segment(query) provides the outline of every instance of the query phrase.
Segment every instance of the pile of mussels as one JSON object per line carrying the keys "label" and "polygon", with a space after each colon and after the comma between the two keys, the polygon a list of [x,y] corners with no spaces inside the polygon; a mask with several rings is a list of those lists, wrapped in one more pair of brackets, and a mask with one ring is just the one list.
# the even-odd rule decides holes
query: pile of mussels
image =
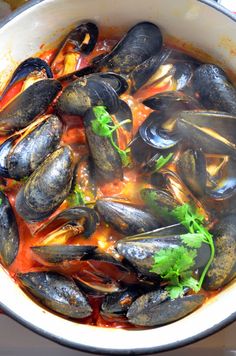
{"label": "pile of mussels", "polygon": [[[158,212],[160,207],[170,210],[185,202],[190,202],[204,210],[213,237],[216,252],[203,286],[206,291],[218,290],[235,277],[236,257],[236,225],[234,204],[236,191],[236,90],[222,69],[213,64],[204,64],[187,54],[163,44],[163,37],[159,28],[152,23],[142,22],[132,27],[110,51],[91,58],[83,69],[65,70],[69,65],[65,58],[85,58],[93,51],[98,40],[98,27],[92,23],[83,23],[68,34],[49,64],[40,58],[29,58],[18,66],[2,94],[2,99],[17,82],[24,82],[20,93],[0,111],[0,135],[6,137],[0,146],[0,172],[2,187],[11,179],[21,182],[16,196],[14,210],[9,202],[7,191],[0,191],[0,252],[2,264],[7,267],[11,265],[17,256],[20,242],[16,216],[20,216],[28,224],[43,222],[40,232],[48,242],[32,247],[32,253],[40,257],[44,268],[38,271],[17,274],[16,278],[21,285],[50,309],[66,317],[83,319],[93,314],[93,306],[90,302],[90,296],[99,295],[101,301],[100,314],[113,318],[124,316],[132,325],[149,326],[163,325],[179,319],[196,309],[204,302],[206,295],[205,291],[194,294],[187,289],[182,297],[171,299],[163,286],[160,276],[150,271],[154,262],[154,254],[160,249],[180,246],[182,242],[179,236],[185,231],[184,226]],[[121,157],[109,137],[98,135],[93,130],[92,124],[95,106],[105,106],[114,125],[128,118],[128,122],[120,127],[121,134],[131,137],[126,145],[130,150],[130,162],[128,167],[124,167]],[[134,169],[147,184],[139,193],[141,204],[135,204],[128,200],[111,197],[107,199],[97,196],[96,189],[105,183],[123,179],[125,171]],[[87,151],[85,156],[79,159],[70,145],[61,144],[61,140],[65,127],[63,119],[67,115],[78,116],[83,119]],[[129,104],[121,98],[134,96],[139,92],[160,86],[163,82],[172,83],[168,90],[142,100],[142,104],[151,109],[150,114],[143,122],[133,136],[132,124],[134,119]],[[113,247],[110,254],[89,243],[90,237],[101,224],[107,224],[120,234],[120,238]],[[83,204],[56,211],[73,191],[76,183],[84,191],[90,190],[95,204]],[[209,258],[209,246],[204,246],[199,250],[193,273],[204,268]],[[75,260],[81,262],[79,270],[85,273],[58,273],[58,265]],[[158,171],[154,170],[155,162],[162,156],[172,152],[172,160]],[[74,236],[78,236],[78,244],[60,243]],[[79,245],[80,236],[87,238],[87,244]],[[98,269],[99,263],[106,267],[103,271]],[[107,271],[116,271],[112,277]]]}

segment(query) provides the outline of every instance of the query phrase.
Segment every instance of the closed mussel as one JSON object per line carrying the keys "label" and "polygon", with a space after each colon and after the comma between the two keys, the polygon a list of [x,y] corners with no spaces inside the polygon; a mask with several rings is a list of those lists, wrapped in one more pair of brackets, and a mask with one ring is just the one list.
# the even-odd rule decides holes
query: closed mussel
{"label": "closed mussel", "polygon": [[73,172],[73,155],[71,149],[65,146],[58,149],[50,155],[47,158],[34,172],[29,178],[25,185],[21,188],[16,197],[16,210],[26,221],[40,221],[51,215],[63,201],[70,191]]}
{"label": "closed mussel", "polygon": [[124,291],[108,294],[105,297],[103,302],[101,306],[101,310],[102,314],[107,315],[125,315],[128,310],[130,306],[134,301],[141,293],[140,289],[133,287],[131,287]]}
{"label": "closed mussel", "polygon": [[40,115],[44,113],[48,107],[50,105],[61,89],[61,85],[58,81],[51,79],[45,79],[36,82],[30,86],[24,91],[20,94],[4,108],[0,113],[0,134],[3,135],[9,132],[13,131],[18,130],[27,126],[33,121]]}
{"label": "closed mussel", "polygon": [[189,314],[195,310],[203,304],[205,297],[203,294],[188,295],[172,300],[168,297],[168,293],[164,290],[159,290],[142,295],[137,298],[131,305],[127,314],[127,317],[130,323],[141,326],[155,326],[164,325],[178,320]]}
{"label": "closed mussel", "polygon": [[89,147],[92,159],[94,166],[96,179],[101,182],[106,182],[111,181],[115,179],[122,179],[123,175],[122,164],[121,158],[118,152],[113,145],[109,137],[101,136],[95,133],[93,129],[92,123],[96,118],[95,112],[93,108],[86,113],[84,120],[85,129]]}
{"label": "closed mussel", "polygon": [[6,266],[9,266],[14,260],[18,252],[19,244],[19,236],[17,224],[15,216],[12,208],[6,195],[2,192],[0,192],[0,255],[2,263]]}
{"label": "closed mussel", "polygon": [[234,215],[229,215],[229,216],[221,218],[219,222],[215,227],[213,231],[215,250],[215,255],[212,263],[208,271],[203,285],[204,289],[209,290],[215,290],[222,287],[227,284],[230,280],[234,278],[236,271],[236,221]]}
{"label": "closed mussel", "polygon": [[128,235],[135,234],[155,229],[159,226],[158,220],[154,218],[154,216],[138,207],[136,207],[126,204],[115,202],[103,200],[97,200],[96,207],[99,213],[107,223],[111,225],[114,229],[123,234]]}
{"label": "closed mussel", "polygon": [[47,117],[35,127],[28,129],[23,133],[21,138],[14,144],[9,153],[6,159],[7,163],[7,168],[9,177],[18,180],[27,177],[43,162],[46,157],[56,149],[59,144],[62,134],[62,123],[55,115],[51,115]]}
{"label": "closed mussel", "polygon": [[75,318],[83,318],[87,317],[92,314],[92,309],[89,303],[84,295],[76,285],[73,280],[58,273],[54,272],[31,272],[27,273],[21,273],[17,275],[20,281],[27,290],[41,301],[45,305],[50,309],[68,317]]}

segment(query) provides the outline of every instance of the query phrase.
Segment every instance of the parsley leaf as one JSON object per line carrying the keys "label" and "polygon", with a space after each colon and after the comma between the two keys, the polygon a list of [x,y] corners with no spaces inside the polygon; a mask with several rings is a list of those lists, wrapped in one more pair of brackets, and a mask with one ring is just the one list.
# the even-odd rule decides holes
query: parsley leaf
{"label": "parsley leaf", "polygon": [[68,201],[70,206],[73,207],[83,205],[87,204],[86,203],[85,195],[81,189],[78,184],[76,184],[72,192],[67,198]]}
{"label": "parsley leaf", "polygon": [[162,167],[168,163],[169,163],[169,162],[173,156],[173,153],[169,153],[166,157],[163,157],[162,155],[156,160],[155,165],[154,172],[155,172],[159,171]]}
{"label": "parsley leaf", "polygon": [[113,132],[126,123],[128,123],[132,121],[130,119],[124,120],[118,124],[116,125],[113,124],[112,119],[109,113],[107,112],[106,107],[102,106],[95,106],[93,109],[94,114],[96,118],[96,119],[92,120],[91,123],[92,129],[94,133],[100,136],[109,138],[113,147],[116,149],[120,156],[122,161],[122,164],[125,166],[129,165],[130,161],[130,159],[128,155],[130,151],[130,147],[125,150],[120,149],[118,145],[115,142],[113,138]]}
{"label": "parsley leaf", "polygon": [[188,247],[195,248],[200,248],[202,244],[204,237],[205,236],[201,233],[185,233],[187,234],[180,235],[181,239]]}

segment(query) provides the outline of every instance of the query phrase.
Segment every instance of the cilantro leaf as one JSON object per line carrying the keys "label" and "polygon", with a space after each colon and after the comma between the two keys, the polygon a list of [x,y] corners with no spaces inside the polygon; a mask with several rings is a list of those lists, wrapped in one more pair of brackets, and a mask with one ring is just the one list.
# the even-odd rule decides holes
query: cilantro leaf
{"label": "cilantro leaf", "polygon": [[171,286],[171,285],[166,287],[165,289],[167,290],[171,299],[175,299],[183,296],[184,294],[184,286],[180,284],[176,286]]}
{"label": "cilantro leaf", "polygon": [[180,235],[181,240],[189,247],[196,248],[200,248],[202,244],[204,237],[205,236],[201,233],[185,233],[187,234]]}
{"label": "cilantro leaf", "polygon": [[83,205],[85,205],[86,202],[85,195],[81,189],[78,184],[76,184],[73,190],[69,196],[67,198],[68,201],[70,206],[73,207]]}
{"label": "cilantro leaf", "polygon": [[169,153],[166,157],[163,157],[162,155],[156,160],[155,165],[154,172],[155,172],[159,171],[162,167],[168,163],[169,163],[169,162],[173,156],[173,153]]}
{"label": "cilantro leaf", "polygon": [[200,288],[199,287],[199,282],[194,278],[190,276],[190,277],[183,279],[181,283],[186,287],[188,287],[195,291],[195,292],[199,292]]}

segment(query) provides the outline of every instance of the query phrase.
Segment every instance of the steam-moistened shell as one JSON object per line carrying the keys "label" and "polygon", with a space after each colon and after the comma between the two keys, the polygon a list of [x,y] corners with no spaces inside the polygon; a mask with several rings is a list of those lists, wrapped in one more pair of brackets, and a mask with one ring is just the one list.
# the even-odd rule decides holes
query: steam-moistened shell
{"label": "steam-moistened shell", "polygon": [[70,191],[73,172],[73,155],[71,149],[66,146],[60,148],[51,154],[34,172],[23,187],[21,188],[16,197],[16,210],[26,221],[40,221],[46,218],[52,214],[64,200]]}
{"label": "steam-moistened shell", "polygon": [[110,224],[114,229],[123,234],[126,235],[136,234],[155,229],[155,228],[159,227],[158,221],[149,213],[137,207],[132,206],[110,201],[102,200],[97,200],[96,207],[100,215],[102,216],[106,223]]}
{"label": "steam-moistened shell", "polygon": [[188,149],[180,155],[177,165],[177,168],[180,176],[183,181],[190,190],[191,191],[198,196],[202,196],[204,194],[206,185],[207,176],[206,165],[206,161],[204,155],[200,150],[196,150]]}
{"label": "steam-moistened shell", "polygon": [[12,75],[10,81],[9,81],[0,97],[1,100],[7,92],[13,85],[22,80],[26,79],[29,74],[36,73],[45,72],[45,75],[49,78],[53,78],[53,75],[50,67],[45,61],[40,58],[36,57],[37,58],[29,58],[22,62],[16,69]]}
{"label": "steam-moistened shell", "polygon": [[60,120],[55,116],[51,115],[37,127],[31,132],[25,136],[18,142],[13,147],[9,154],[8,153],[7,161],[9,177],[16,179],[20,179],[28,176],[44,161],[46,157],[56,149],[59,144],[62,134],[62,124]]}
{"label": "steam-moistened shell", "polygon": [[117,44],[113,49],[107,56],[103,57],[99,64],[99,68],[106,70],[114,71],[114,72],[127,74],[131,72],[135,67],[150,57],[154,55],[160,51],[162,46],[162,35],[159,28],[155,25],[151,23],[147,22],[141,22],[136,25],[130,29],[127,33]]}
{"label": "steam-moistened shell", "polygon": [[62,94],[58,100],[56,105],[57,109],[60,114],[67,114],[84,116],[87,110],[94,106],[105,106],[111,114],[116,112],[119,108],[119,98],[116,92],[110,84],[103,80],[99,80],[99,76],[88,76],[76,80],[70,84],[63,90]]}
{"label": "steam-moistened shell", "polygon": [[50,263],[60,263],[66,261],[76,260],[80,260],[82,256],[86,254],[91,253],[98,247],[96,246],[82,245],[83,246],[73,245],[50,245],[46,246],[35,246],[31,248],[33,252],[43,260]]}
{"label": "steam-moistened shell", "polygon": [[[127,237],[118,241],[116,247],[118,253],[131,263],[139,273],[147,277],[156,279],[157,275],[156,273],[151,272],[154,262],[154,255],[162,249],[177,248],[184,245],[180,235],[187,233],[187,231],[182,224],[175,224],[137,235]],[[210,256],[210,249],[207,244],[203,243],[197,254],[194,269],[203,268],[207,262]]]}
{"label": "steam-moistened shell", "polygon": [[134,301],[141,293],[141,290],[137,290],[139,289],[134,287],[132,288],[128,288],[127,290],[106,295],[102,304],[101,309],[102,314],[108,315],[121,315],[126,314],[130,306]]}
{"label": "steam-moistened shell", "polygon": [[86,135],[91,155],[94,165],[96,179],[102,183],[105,182],[111,181],[115,179],[122,179],[123,177],[122,162],[119,154],[113,146],[109,137],[100,136],[93,132],[91,121],[96,118],[92,108],[86,114],[84,121]]}
{"label": "steam-moistened shell", "polygon": [[0,192],[0,255],[2,263],[6,266],[9,266],[14,260],[18,252],[19,244],[19,237],[17,224],[15,216],[12,208],[9,202],[7,197],[5,196],[3,192]]}
{"label": "steam-moistened shell", "polygon": [[200,101],[204,107],[211,110],[215,110],[224,111],[233,115],[235,115],[236,111],[236,91],[234,87],[230,81],[227,77],[224,71],[219,67],[213,64],[202,64],[195,72],[193,78],[193,87],[195,92],[198,96]]}
{"label": "steam-moistened shell", "polygon": [[129,309],[127,316],[129,322],[135,325],[144,326],[155,326],[164,325],[178,320],[189,314],[195,310],[202,305],[205,299],[205,296],[201,294],[190,295],[186,295],[180,298],[173,300],[169,300],[167,291],[159,290],[157,291],[148,293],[136,299]]}
{"label": "steam-moistened shell", "polygon": [[58,273],[52,272],[30,272],[28,273],[22,273],[18,274],[18,278],[26,289],[35,296],[45,305],[50,309],[55,311],[63,315],[73,318],[83,318],[87,317],[92,314],[92,309],[87,300],[80,290],[73,281],[73,280]]}
{"label": "steam-moistened shell", "polygon": [[50,105],[61,89],[61,85],[58,81],[51,79],[45,79],[37,82],[33,84],[28,88],[20,94],[3,109],[0,113],[0,134],[4,135],[5,134],[11,131],[18,130],[27,126],[40,115],[45,112],[49,105]]}
{"label": "steam-moistened shell", "polygon": [[177,121],[177,130],[180,135],[185,138],[185,142],[192,147],[197,148],[195,149],[201,148],[204,153],[225,155],[229,155],[236,158],[236,139],[234,134],[236,126],[236,116],[233,116],[224,112],[206,111],[183,111],[176,114]]}
{"label": "steam-moistened shell", "polygon": [[8,169],[8,156],[13,146],[15,141],[18,136],[16,135],[17,136],[12,136],[3,142],[0,146],[0,176],[3,177],[8,178],[10,177]]}
{"label": "steam-moistened shell", "polygon": [[204,289],[209,290],[216,290],[222,287],[228,283],[235,275],[236,269],[236,222],[235,215],[229,215],[229,216],[222,218],[213,231],[215,250],[215,256],[213,261],[207,273],[204,283]]}

